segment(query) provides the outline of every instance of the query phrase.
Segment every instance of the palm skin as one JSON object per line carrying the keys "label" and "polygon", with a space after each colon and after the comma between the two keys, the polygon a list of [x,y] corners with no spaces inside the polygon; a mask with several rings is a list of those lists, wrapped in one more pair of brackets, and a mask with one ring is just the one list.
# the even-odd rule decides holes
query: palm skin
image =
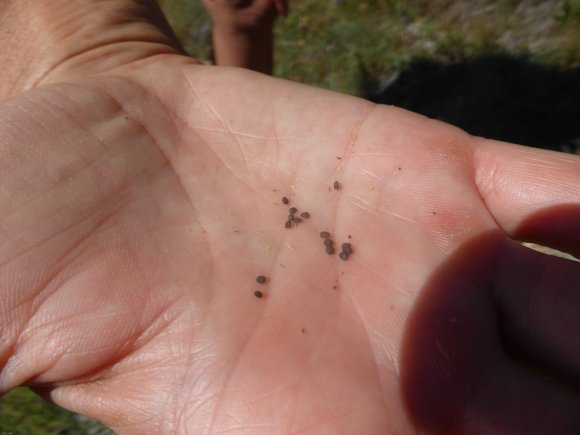
{"label": "palm skin", "polygon": [[[471,138],[457,129],[403,111],[238,70],[203,67],[177,54],[150,56],[92,76],[67,77],[3,102],[0,111],[2,146],[1,234],[1,391],[28,384],[61,405],[95,417],[122,433],[528,433],[531,426],[543,433],[573,433],[578,429],[580,348],[576,335],[580,269],[575,262],[542,256],[510,241],[529,216],[557,205],[579,205],[579,193],[562,188],[580,182],[578,159]],[[318,233],[328,229],[338,243],[350,241],[355,252],[347,262],[326,254]],[[289,197],[292,205],[311,213],[311,218],[291,229],[283,228],[288,212],[281,196]],[[536,228],[524,237],[566,243]],[[440,327],[442,320],[461,325],[458,336]],[[516,310],[535,295],[534,310]],[[261,273],[269,278],[263,287],[254,280]],[[328,189],[336,179],[343,185],[339,191]],[[259,288],[266,297],[253,297]]]}

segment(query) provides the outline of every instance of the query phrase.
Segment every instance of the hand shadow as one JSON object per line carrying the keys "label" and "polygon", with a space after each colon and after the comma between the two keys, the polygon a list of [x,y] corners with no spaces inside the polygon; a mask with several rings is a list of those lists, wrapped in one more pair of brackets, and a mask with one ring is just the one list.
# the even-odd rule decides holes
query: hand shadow
{"label": "hand shadow", "polygon": [[[535,252],[497,231],[480,235],[464,245],[430,279],[415,306],[406,326],[401,362],[402,393],[409,415],[418,428],[426,433],[469,434],[580,434],[580,262]],[[578,256],[580,252],[580,206],[561,206],[545,210],[526,220],[517,231],[518,237],[529,241],[551,243]]]}

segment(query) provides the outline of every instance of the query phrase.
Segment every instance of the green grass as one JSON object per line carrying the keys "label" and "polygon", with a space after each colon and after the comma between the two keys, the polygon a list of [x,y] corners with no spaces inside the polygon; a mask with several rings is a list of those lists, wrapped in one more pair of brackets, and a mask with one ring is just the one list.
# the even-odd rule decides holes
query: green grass
{"label": "green grass", "polygon": [[51,404],[45,401],[26,388],[17,388],[0,399],[0,433],[11,433],[15,435],[46,435],[50,434],[83,435],[99,435],[112,434],[113,432],[89,418],[75,414]]}
{"label": "green grass", "polygon": [[[303,0],[290,2],[292,12],[287,18],[279,20],[276,29],[275,75],[292,80],[354,94],[358,92],[363,68],[379,78],[386,78],[407,66],[414,58],[429,58],[444,61],[453,61],[493,53],[509,53],[528,56],[536,61],[562,67],[580,67],[580,0],[545,0],[541,2],[526,0],[378,0],[371,1],[349,0]],[[205,59],[210,58],[210,21],[199,1],[185,0],[163,0],[162,5],[185,47],[192,55]]]}
{"label": "green grass", "polygon": [[[276,60],[275,75],[297,81],[349,93],[356,94],[361,86],[361,70],[366,70],[380,78],[386,78],[408,65],[413,59],[424,58],[451,61],[492,53],[510,53],[529,56],[537,61],[562,67],[580,67],[580,0],[534,2],[530,0],[379,0],[370,1],[350,0],[293,0],[291,16],[279,21],[276,27]],[[75,434],[105,434],[103,427],[90,420],[44,402],[26,389],[17,389],[0,399],[0,432],[12,432],[16,435]],[[162,0],[162,6],[181,41],[190,54],[203,59],[209,59],[211,54],[210,21],[199,0]]]}

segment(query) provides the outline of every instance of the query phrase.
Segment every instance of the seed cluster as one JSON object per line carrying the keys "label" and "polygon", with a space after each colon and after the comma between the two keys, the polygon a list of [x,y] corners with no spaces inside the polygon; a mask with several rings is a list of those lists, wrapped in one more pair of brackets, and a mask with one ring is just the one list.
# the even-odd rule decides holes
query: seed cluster
{"label": "seed cluster", "polygon": [[342,251],[339,255],[339,258],[344,261],[348,260],[350,254],[352,254],[352,247],[350,243],[344,243],[341,245]]}
{"label": "seed cluster", "polygon": [[[299,210],[295,207],[291,207],[289,210],[289,214],[286,221],[284,226],[288,229],[292,228],[292,224],[297,224],[301,223],[305,219],[311,218],[310,217],[310,213],[306,211],[301,213],[299,217],[294,215],[299,212],[297,211]],[[285,196],[282,200],[283,203],[287,204],[287,199]]]}
{"label": "seed cluster", "polygon": [[[258,275],[260,276],[256,277],[256,282],[260,284],[262,284],[266,283],[267,279],[264,275]],[[254,292],[255,297],[258,298],[262,298],[264,297],[264,293],[262,291],[258,290]]]}
{"label": "seed cluster", "polygon": [[[288,229],[292,228],[293,224],[297,224],[301,223],[306,219],[310,219],[310,213],[306,211],[302,212],[299,217],[295,215],[299,212],[298,208],[293,206],[288,211],[289,213],[284,226]],[[334,241],[328,231],[322,231],[320,234],[320,238],[322,238],[326,253],[332,256],[335,252]],[[337,255],[341,260],[346,261],[352,253],[352,247],[350,243],[343,243],[341,246],[341,252]],[[256,282],[262,285],[266,283],[267,279],[263,274],[256,277]],[[255,297],[260,299],[265,296],[264,292],[257,290],[253,293]],[[334,190],[338,190],[342,187],[338,181],[334,181],[333,186]],[[287,197],[282,197],[282,203],[288,205],[290,202]],[[347,238],[351,239],[350,234]],[[304,334],[304,329],[301,330]]]}
{"label": "seed cluster", "polygon": [[[325,250],[328,255],[332,255],[335,253],[334,240],[330,237],[330,233],[326,231],[322,231],[319,236],[323,239],[323,243],[325,247]],[[350,243],[343,243],[341,246],[341,251],[338,255],[341,260],[346,261],[353,252],[352,247]]]}

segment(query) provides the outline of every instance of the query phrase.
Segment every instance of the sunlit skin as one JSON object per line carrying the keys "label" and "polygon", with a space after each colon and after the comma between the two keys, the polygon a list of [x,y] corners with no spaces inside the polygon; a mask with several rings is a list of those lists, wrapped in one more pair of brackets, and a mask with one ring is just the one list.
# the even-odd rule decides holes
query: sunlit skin
{"label": "sunlit skin", "polygon": [[[25,384],[62,406],[95,417],[122,434],[165,433],[339,434],[476,433],[579,433],[580,427],[579,263],[535,253],[511,240],[517,238],[546,243],[580,255],[580,160],[576,157],[474,138],[455,128],[405,111],[239,69],[204,66],[185,56],[149,2],[78,0],[7,0],[0,31],[16,43],[2,45],[0,84],[0,393]],[[320,232],[329,231],[337,247],[350,242],[353,251],[346,262],[326,254]],[[282,197],[311,217],[289,229],[284,227],[289,210]],[[259,274],[268,277],[263,285],[255,281]]]}

